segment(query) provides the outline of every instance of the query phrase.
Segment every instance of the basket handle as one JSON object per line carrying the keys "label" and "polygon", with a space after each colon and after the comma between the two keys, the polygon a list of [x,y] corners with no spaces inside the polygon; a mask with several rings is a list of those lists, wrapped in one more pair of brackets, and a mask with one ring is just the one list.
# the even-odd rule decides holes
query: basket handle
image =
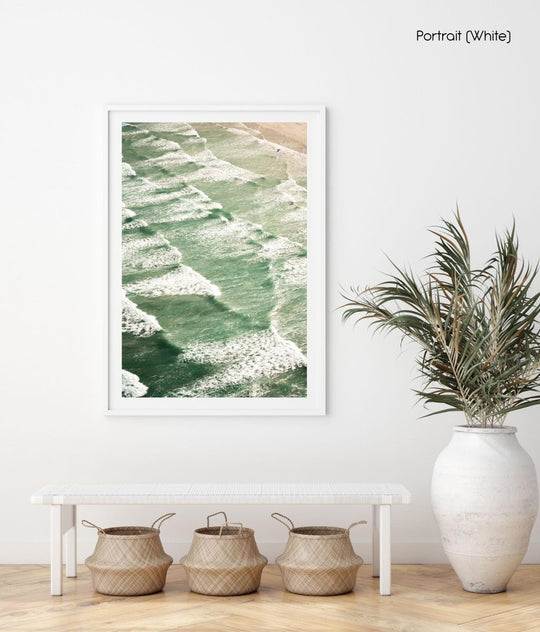
{"label": "basket handle", "polygon": [[222,524],[220,528],[219,535],[220,539],[222,535],[223,528],[227,526],[234,525],[239,526],[239,534],[240,536],[243,532],[243,524],[241,523],[232,522],[232,523],[227,522],[223,524]]}
{"label": "basket handle", "polygon": [[100,533],[104,533],[104,530],[100,527],[84,519],[81,522],[82,525],[86,527],[98,529],[96,530]]}
{"label": "basket handle", "polygon": [[214,513],[207,516],[207,527],[211,526],[210,525],[210,518],[221,514],[224,516],[225,520],[225,524],[228,524],[228,519],[226,514],[224,511],[220,511],[215,513]]}
{"label": "basket handle", "polygon": [[[273,518],[285,526],[286,526],[289,531],[294,528],[294,524],[290,518],[289,517],[277,512],[275,512],[271,514],[272,519]],[[289,522],[291,526],[287,524],[282,520],[279,518],[283,518]]]}
{"label": "basket handle", "polygon": [[353,522],[347,529],[347,532],[351,532],[349,531],[355,526],[362,524],[366,524],[368,523],[364,520],[360,520],[362,521]]}
{"label": "basket handle", "polygon": [[[151,524],[151,528],[156,528],[159,532],[162,525],[164,521],[176,515],[176,513],[168,513],[156,519],[152,525]],[[156,523],[159,523],[157,527],[155,527]]]}

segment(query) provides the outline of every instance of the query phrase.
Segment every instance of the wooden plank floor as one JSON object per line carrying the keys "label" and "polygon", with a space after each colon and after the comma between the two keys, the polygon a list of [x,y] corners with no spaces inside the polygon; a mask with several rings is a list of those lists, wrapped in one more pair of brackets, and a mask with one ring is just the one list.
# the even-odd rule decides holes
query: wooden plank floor
{"label": "wooden plank floor", "polygon": [[267,566],[263,573],[260,591],[254,594],[235,597],[210,597],[188,592],[183,568],[177,565],[170,568],[163,593],[138,597],[113,597],[94,593],[87,567],[80,565],[78,579],[64,579],[64,596],[49,596],[49,567],[42,565],[0,565],[0,630],[12,632],[24,631],[89,632],[100,630],[111,632],[294,632],[524,632],[540,631],[540,565],[525,565],[520,567],[510,583],[508,592],[495,595],[481,595],[464,592],[450,567],[441,565],[393,565],[393,596],[383,597],[378,594],[378,581],[370,576],[371,566],[361,566],[355,591],[347,595],[331,597],[307,597],[284,592],[277,566]]}

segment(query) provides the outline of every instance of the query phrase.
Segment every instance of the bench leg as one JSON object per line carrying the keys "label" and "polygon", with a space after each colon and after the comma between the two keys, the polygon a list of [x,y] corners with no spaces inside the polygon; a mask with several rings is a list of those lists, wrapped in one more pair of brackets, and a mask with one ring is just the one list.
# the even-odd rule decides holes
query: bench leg
{"label": "bench leg", "polygon": [[380,534],[379,505],[372,505],[372,577],[380,577]]}
{"label": "bench leg", "polygon": [[373,522],[372,535],[372,577],[380,577],[380,595],[391,595],[391,505],[372,505],[372,518]]}
{"label": "bench leg", "polygon": [[51,505],[50,512],[51,519],[50,522],[50,557],[51,591],[51,595],[62,595],[62,560],[63,537],[62,524],[62,511],[63,507],[60,505]]}
{"label": "bench leg", "polygon": [[63,537],[66,533],[66,577],[76,577],[76,507],[72,505],[51,505],[50,533],[51,583],[51,595],[63,595],[63,579],[62,575],[63,557]]}
{"label": "bench leg", "polygon": [[77,577],[77,543],[76,520],[76,505],[69,505],[64,508],[65,510],[63,529],[66,537],[66,577],[73,578]]}

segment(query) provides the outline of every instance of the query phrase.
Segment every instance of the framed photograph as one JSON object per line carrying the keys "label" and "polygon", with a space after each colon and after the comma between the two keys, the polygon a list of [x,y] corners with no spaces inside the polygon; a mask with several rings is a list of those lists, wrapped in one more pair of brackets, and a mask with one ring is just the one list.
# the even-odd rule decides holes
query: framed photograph
{"label": "framed photograph", "polygon": [[246,107],[113,106],[106,109],[108,254],[107,413],[126,415],[321,415],[325,413],[325,111],[321,106]]}

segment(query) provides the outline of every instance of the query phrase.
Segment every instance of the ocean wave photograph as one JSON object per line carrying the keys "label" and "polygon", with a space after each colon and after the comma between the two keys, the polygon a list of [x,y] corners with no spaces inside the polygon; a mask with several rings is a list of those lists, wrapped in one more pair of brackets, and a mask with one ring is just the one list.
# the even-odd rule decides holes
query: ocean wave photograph
{"label": "ocean wave photograph", "polygon": [[307,124],[302,122],[130,122],[122,124],[122,398],[305,398],[307,394]]}

